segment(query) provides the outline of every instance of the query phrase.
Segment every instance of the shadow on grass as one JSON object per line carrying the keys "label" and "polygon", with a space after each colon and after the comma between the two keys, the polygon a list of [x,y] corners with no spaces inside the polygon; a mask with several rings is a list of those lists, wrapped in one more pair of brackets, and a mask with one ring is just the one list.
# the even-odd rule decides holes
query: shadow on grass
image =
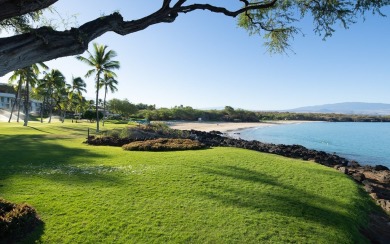
{"label": "shadow on grass", "polygon": [[9,136],[0,136],[1,154],[2,159],[0,162],[0,166],[11,165],[42,164],[43,161],[50,164],[56,164],[57,162],[68,163],[72,162],[72,158],[81,157],[93,158],[96,157],[102,157],[102,155],[93,153],[85,149],[74,147],[67,147],[60,144],[58,138],[53,138],[49,136],[41,135],[13,135]]}
{"label": "shadow on grass", "polygon": [[87,132],[89,127],[90,128],[90,132],[94,132],[95,130],[93,127],[93,125],[90,126],[88,125],[80,127],[64,125],[60,125],[62,126],[58,126],[50,128],[52,130],[58,131],[61,132],[67,132],[72,131],[72,134],[83,135],[85,135],[85,139],[87,136]]}
{"label": "shadow on grass", "polygon": [[30,126],[26,126],[32,129],[37,130],[37,131],[49,134],[53,134],[54,133],[44,130],[34,127]]}
{"label": "shadow on grass", "polygon": [[[87,183],[93,181],[107,181],[112,182],[119,181],[119,178],[108,174],[98,174],[102,170],[94,166],[88,167],[88,162],[92,162],[96,159],[101,159],[104,155],[95,153],[83,148],[69,147],[62,145],[58,138],[51,138],[51,135],[7,135],[0,137],[0,143],[1,147],[0,152],[1,157],[0,164],[0,180],[5,179],[14,175],[39,175],[43,178],[55,181],[68,181],[82,183]],[[81,164],[87,165],[86,169],[76,166]],[[2,191],[2,187],[0,187],[0,194]],[[93,173],[88,169],[93,169]]]}
{"label": "shadow on grass", "polygon": [[[45,225],[43,221],[39,221],[32,231],[21,235],[21,233],[15,233],[15,236],[9,237],[5,241],[4,243],[37,243],[41,243],[40,238],[41,240],[41,236],[44,234],[45,226]],[[3,243],[1,240],[0,239],[0,243]]]}
{"label": "shadow on grass", "polygon": [[19,242],[22,243],[41,243],[41,241],[40,240],[42,235],[44,234],[45,226],[44,222],[40,222],[42,223],[39,225],[30,233],[23,239]]}
{"label": "shadow on grass", "polygon": [[[321,193],[315,194],[308,192],[303,189],[284,183],[272,176],[257,171],[235,166],[219,166],[215,167],[201,167],[200,170],[207,174],[220,176],[224,178],[227,177],[231,183],[212,184],[214,186],[203,193],[203,195],[210,199],[221,202],[226,205],[234,206],[240,208],[247,208],[252,209],[259,213],[264,212],[269,212],[300,219],[306,222],[318,223],[324,226],[328,226],[345,231],[350,231],[351,234],[358,242],[359,238],[358,227],[355,218],[348,213],[355,214],[357,210],[362,210],[363,204],[359,205],[359,201],[347,203],[343,203],[339,201],[321,195]],[[234,180],[247,181],[255,184],[255,187],[245,188],[234,187]],[[356,190],[361,197],[365,193],[360,189]]]}

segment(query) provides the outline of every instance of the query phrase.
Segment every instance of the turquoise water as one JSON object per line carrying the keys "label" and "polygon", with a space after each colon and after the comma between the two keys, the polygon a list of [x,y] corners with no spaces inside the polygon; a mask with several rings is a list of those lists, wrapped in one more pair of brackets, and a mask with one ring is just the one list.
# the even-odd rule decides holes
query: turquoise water
{"label": "turquoise water", "polygon": [[334,153],[351,160],[355,160],[362,164],[374,165],[381,164],[390,168],[390,123],[352,123],[313,122],[313,123],[290,124],[253,128],[240,131],[239,138],[247,140],[257,140],[263,142],[279,144],[289,144],[287,145],[298,144],[304,146],[310,149],[320,150],[330,153]]}

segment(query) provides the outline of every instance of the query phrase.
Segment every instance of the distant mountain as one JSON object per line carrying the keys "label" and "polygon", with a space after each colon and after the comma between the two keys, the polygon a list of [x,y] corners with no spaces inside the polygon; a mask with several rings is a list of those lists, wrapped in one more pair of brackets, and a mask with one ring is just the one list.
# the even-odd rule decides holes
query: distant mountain
{"label": "distant mountain", "polygon": [[287,111],[291,112],[312,113],[330,113],[351,114],[355,114],[378,115],[390,115],[390,104],[378,103],[374,103],[352,102],[344,102],[346,103],[341,103],[329,104],[313,106],[302,107],[293,109]]}

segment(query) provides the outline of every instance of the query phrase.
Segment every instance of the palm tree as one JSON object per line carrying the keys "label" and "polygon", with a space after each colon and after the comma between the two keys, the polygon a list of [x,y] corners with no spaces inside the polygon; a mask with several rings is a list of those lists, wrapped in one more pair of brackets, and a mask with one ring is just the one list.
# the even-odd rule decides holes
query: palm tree
{"label": "palm tree", "polygon": [[69,86],[68,87],[69,99],[71,99],[75,96],[83,97],[82,96],[82,92],[87,92],[86,88],[86,84],[84,80],[80,77],[75,77],[77,78],[72,77],[72,83],[67,85]]}
{"label": "palm tree", "polygon": [[68,84],[68,98],[70,102],[69,104],[71,109],[74,109],[74,114],[76,114],[78,109],[79,109],[81,104],[83,100],[82,92],[87,92],[86,88],[86,84],[84,80],[80,77],[75,77],[77,78],[72,77],[72,81],[71,84]]}
{"label": "palm tree", "polygon": [[68,109],[69,110],[71,106],[68,92],[66,88],[65,83],[64,86],[63,86],[56,90],[55,96],[56,104],[57,108],[59,109],[60,119],[61,122],[64,123],[66,117],[66,113]]}
{"label": "palm tree", "polygon": [[107,51],[108,46],[104,45],[100,45],[96,43],[93,44],[94,51],[93,55],[88,51],[89,56],[86,58],[82,56],[77,56],[77,59],[85,63],[93,68],[86,73],[85,77],[89,77],[95,73],[95,77],[96,83],[95,82],[96,90],[96,120],[97,124],[96,131],[99,132],[99,115],[98,111],[99,93],[101,78],[102,75],[105,74],[115,77],[117,75],[112,71],[120,68],[119,62],[111,59],[117,56],[116,52],[112,50]]}
{"label": "palm tree", "polygon": [[40,122],[43,123],[43,115],[44,113],[47,96],[47,90],[43,85],[44,81],[43,79],[39,79],[37,83],[37,86],[34,88],[33,93],[34,99],[40,100],[42,101],[40,111]]}
{"label": "palm tree", "polygon": [[25,115],[24,122],[24,126],[28,125],[29,116],[30,96],[30,86],[34,87],[38,80],[38,76],[40,73],[39,65],[40,66],[45,69],[49,68],[43,63],[38,63],[15,71],[13,75],[10,78],[11,81],[16,80],[17,77],[19,77],[19,90],[21,86],[25,85],[24,104],[24,111]]}
{"label": "palm tree", "polygon": [[47,98],[46,100],[49,104],[49,119],[48,123],[51,123],[52,116],[54,104],[58,99],[56,99],[56,98],[64,87],[65,87],[65,78],[63,74],[58,70],[57,69],[53,69],[48,73],[46,73],[42,80],[41,80],[39,88],[43,90],[46,90],[46,94]]}
{"label": "palm tree", "polygon": [[18,81],[16,87],[16,92],[15,99],[12,105],[10,116],[8,122],[9,124],[11,121],[14,109],[17,103],[19,105],[18,100],[21,95],[21,93],[22,85],[25,79],[23,70],[21,69],[15,71],[14,71],[14,72],[9,79],[9,83],[14,83],[12,82],[18,79]]}
{"label": "palm tree", "polygon": [[118,81],[111,75],[106,73],[105,72],[104,77],[101,81],[100,86],[103,87],[104,87],[104,92],[103,109],[103,121],[102,125],[104,126],[104,120],[106,113],[106,97],[109,89],[110,90],[112,94],[113,93],[118,90],[116,86],[118,85]]}

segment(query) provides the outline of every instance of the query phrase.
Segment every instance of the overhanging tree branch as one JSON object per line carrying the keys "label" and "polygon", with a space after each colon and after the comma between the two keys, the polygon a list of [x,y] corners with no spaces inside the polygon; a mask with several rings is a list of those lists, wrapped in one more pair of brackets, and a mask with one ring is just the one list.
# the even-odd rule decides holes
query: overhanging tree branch
{"label": "overhanging tree branch", "polygon": [[231,11],[223,7],[219,7],[208,4],[194,4],[186,6],[181,6],[173,9],[179,13],[186,13],[191,12],[197,10],[208,10],[215,13],[221,13],[227,16],[232,17],[236,17],[240,14],[251,10],[261,9],[265,9],[273,7],[276,4],[277,0],[268,1],[268,2],[252,4],[248,3],[248,1],[244,1],[240,0],[242,2],[244,2],[245,6],[235,11]]}
{"label": "overhanging tree branch", "polygon": [[23,15],[29,13],[44,9],[50,6],[59,0],[43,0],[45,1],[39,0],[0,0],[0,21],[17,16]]}
{"label": "overhanging tree branch", "polygon": [[[252,1],[248,0],[236,0],[237,3],[241,3],[242,7],[233,10],[220,6],[203,3],[196,3],[185,5],[190,1],[184,0],[162,0],[159,10],[141,19],[129,21],[124,21],[122,16],[118,13],[101,17],[86,23],[78,28],[62,31],[57,31],[47,27],[32,30],[28,33],[0,39],[0,76],[14,70],[28,66],[32,64],[46,61],[61,57],[80,54],[88,49],[88,43],[107,32],[111,31],[121,35],[126,35],[143,30],[155,24],[174,22],[179,15],[199,10],[208,11],[231,17],[241,16],[239,23],[241,27],[245,28],[252,34],[261,34],[267,41],[272,50],[284,50],[288,45],[288,40],[297,32],[297,28],[292,24],[299,20],[295,18],[295,14],[300,14],[302,18],[306,13],[310,13],[316,26],[315,31],[328,35],[333,32],[332,26],[339,21],[346,26],[352,23],[359,12],[363,14],[369,10],[380,12],[381,7],[390,6],[390,0],[377,0],[373,1],[365,0],[325,1],[309,0],[305,1],[263,0]],[[0,0],[0,19],[5,20],[45,8],[59,0]]]}
{"label": "overhanging tree branch", "polygon": [[[225,8],[206,4],[194,4],[187,6],[182,6],[186,1],[179,0],[173,7],[169,7],[170,1],[164,1],[162,7],[154,13],[141,19],[130,21],[124,21],[122,16],[118,13],[98,18],[79,27],[64,31],[57,31],[47,27],[35,29],[28,33],[0,39],[0,76],[4,75],[9,72],[32,64],[51,60],[56,58],[80,54],[87,50],[89,42],[107,32],[112,31],[121,35],[126,35],[140,31],[158,23],[170,23],[174,21],[180,13],[186,13],[198,10],[208,10],[215,13],[221,13],[230,17],[235,17],[239,14],[249,10],[266,8],[270,7],[277,2],[274,0],[264,4],[248,5],[235,11],[230,11]],[[55,2],[55,0],[43,1],[49,6],[48,2]],[[37,0],[31,2],[42,3]]]}

